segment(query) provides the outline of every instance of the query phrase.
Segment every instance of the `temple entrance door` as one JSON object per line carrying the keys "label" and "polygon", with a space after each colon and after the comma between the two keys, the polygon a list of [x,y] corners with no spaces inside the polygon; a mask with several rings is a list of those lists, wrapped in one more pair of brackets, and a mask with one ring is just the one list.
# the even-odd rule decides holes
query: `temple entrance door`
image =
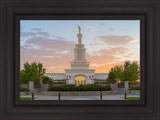
{"label": "temple entrance door", "polygon": [[77,75],[79,76],[75,76],[75,83],[77,86],[80,85],[84,85],[86,80],[86,77],[82,75]]}

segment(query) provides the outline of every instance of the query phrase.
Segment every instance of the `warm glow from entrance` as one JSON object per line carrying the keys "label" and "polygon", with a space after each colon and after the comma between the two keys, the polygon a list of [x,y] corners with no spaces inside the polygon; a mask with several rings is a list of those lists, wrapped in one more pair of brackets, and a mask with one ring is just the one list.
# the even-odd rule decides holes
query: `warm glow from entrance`
{"label": "warm glow from entrance", "polygon": [[75,84],[78,85],[83,84],[81,85],[85,84],[86,77],[81,75],[77,76],[75,78]]}

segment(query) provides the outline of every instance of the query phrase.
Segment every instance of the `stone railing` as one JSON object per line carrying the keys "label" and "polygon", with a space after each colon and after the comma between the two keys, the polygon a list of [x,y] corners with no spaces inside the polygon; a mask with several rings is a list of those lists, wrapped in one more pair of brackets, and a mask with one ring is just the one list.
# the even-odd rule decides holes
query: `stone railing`
{"label": "stone railing", "polygon": [[[64,92],[52,91],[44,91],[43,90],[42,95],[57,96],[60,92],[61,94],[61,96],[99,96],[100,95],[100,91],[68,91]],[[119,93],[116,91],[102,91],[102,95],[116,95]]]}

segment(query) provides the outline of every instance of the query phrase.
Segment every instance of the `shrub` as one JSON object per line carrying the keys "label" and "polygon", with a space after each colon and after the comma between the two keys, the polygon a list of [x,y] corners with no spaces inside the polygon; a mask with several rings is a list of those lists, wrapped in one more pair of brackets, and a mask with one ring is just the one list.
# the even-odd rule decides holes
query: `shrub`
{"label": "shrub", "polygon": [[140,87],[130,87],[129,90],[140,90]]}
{"label": "shrub", "polygon": [[41,79],[43,79],[43,84],[53,84],[53,80],[47,76],[45,76]]}
{"label": "shrub", "polygon": [[66,83],[60,82],[54,82],[54,84],[64,84]]}
{"label": "shrub", "polygon": [[86,85],[78,85],[80,86],[72,85],[62,85],[51,87],[48,88],[48,91],[106,91],[111,90],[111,87],[109,86],[95,85],[88,84]]}
{"label": "shrub", "polygon": [[27,88],[20,88],[20,92],[28,92],[31,91]]}

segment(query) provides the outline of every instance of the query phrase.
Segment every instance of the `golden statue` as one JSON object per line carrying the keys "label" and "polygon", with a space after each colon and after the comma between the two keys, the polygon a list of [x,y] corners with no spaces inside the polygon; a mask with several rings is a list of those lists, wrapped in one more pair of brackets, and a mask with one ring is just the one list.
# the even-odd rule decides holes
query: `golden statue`
{"label": "golden statue", "polygon": [[78,26],[79,30],[79,34],[81,34],[81,28],[82,27]]}

